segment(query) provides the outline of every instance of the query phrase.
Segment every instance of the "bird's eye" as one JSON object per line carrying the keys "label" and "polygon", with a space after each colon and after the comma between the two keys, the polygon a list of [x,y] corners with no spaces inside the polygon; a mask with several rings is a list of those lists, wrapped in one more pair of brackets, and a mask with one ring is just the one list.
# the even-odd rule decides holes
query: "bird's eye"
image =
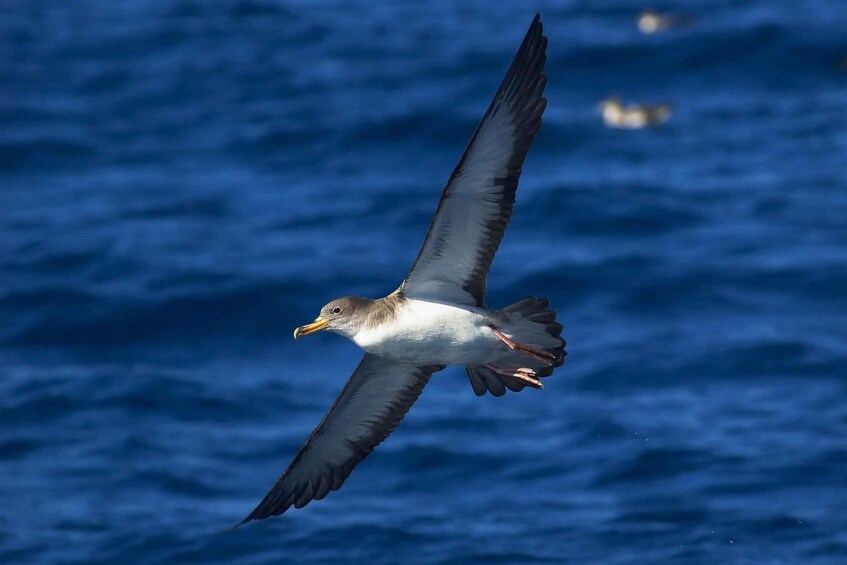
{"label": "bird's eye", "polygon": [[332,308],[331,312],[334,314],[338,314],[341,313],[342,309],[340,307],[336,306],[337,307]]}

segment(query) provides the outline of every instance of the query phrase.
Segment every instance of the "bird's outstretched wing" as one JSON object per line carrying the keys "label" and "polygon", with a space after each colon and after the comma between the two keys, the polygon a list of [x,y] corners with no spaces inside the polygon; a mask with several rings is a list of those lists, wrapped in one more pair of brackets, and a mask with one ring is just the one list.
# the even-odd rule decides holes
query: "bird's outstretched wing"
{"label": "bird's outstretched wing", "polygon": [[394,430],[423,390],[433,372],[441,370],[443,366],[416,366],[401,364],[367,353],[351,376],[330,410],[310,436],[289,466],[263,500],[241,523],[281,514],[291,507],[301,508],[313,500],[324,498],[329,492],[340,487],[358,463],[366,457]]}
{"label": "bird's outstretched wing", "polygon": [[419,254],[410,272],[398,291],[412,297],[444,299],[480,306],[484,303],[487,274],[511,216],[518,182],[525,157],[540,126],[546,100],[542,95],[547,79],[542,71],[546,60],[547,38],[543,35],[540,17],[536,15],[493,101],[479,124],[443,192],[435,215]]}

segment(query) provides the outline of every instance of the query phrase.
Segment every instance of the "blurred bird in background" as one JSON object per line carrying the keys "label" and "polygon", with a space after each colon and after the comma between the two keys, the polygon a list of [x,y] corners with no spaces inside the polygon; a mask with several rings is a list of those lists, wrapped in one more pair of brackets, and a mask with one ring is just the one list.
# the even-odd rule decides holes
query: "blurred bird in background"
{"label": "blurred bird in background", "polygon": [[678,14],[662,14],[652,9],[648,9],[641,12],[637,19],[638,30],[642,33],[648,35],[674,28],[689,26],[694,23],[694,19],[690,16]]}
{"label": "blurred bird in background", "polygon": [[631,104],[624,106],[619,97],[610,97],[601,102],[598,107],[606,126],[611,128],[626,129],[640,129],[646,127],[654,127],[660,125],[669,119],[673,110],[672,104],[664,103],[656,105],[640,104]]}

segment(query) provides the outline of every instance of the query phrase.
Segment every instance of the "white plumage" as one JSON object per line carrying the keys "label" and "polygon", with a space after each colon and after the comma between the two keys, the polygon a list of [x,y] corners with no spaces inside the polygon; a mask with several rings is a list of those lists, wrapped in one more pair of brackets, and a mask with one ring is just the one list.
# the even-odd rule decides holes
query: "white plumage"
{"label": "white plumage", "polygon": [[367,352],[399,362],[421,365],[443,364],[448,365],[474,365],[483,364],[492,359],[495,351],[502,349],[502,343],[492,332],[483,310],[475,308],[413,299],[408,299],[398,308],[396,317],[390,322],[373,328],[365,327],[353,337],[353,341]]}

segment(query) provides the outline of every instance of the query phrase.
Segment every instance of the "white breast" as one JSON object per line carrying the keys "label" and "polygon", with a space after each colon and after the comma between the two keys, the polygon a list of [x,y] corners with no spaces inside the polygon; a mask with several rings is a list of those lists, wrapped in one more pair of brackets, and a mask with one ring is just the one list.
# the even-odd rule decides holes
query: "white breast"
{"label": "white breast", "polygon": [[457,306],[410,299],[396,310],[396,315],[390,322],[371,328],[363,328],[353,338],[354,342],[368,352],[398,361],[420,364],[452,364],[469,365],[482,363],[491,358],[491,350],[498,345],[482,312],[471,307]]}

